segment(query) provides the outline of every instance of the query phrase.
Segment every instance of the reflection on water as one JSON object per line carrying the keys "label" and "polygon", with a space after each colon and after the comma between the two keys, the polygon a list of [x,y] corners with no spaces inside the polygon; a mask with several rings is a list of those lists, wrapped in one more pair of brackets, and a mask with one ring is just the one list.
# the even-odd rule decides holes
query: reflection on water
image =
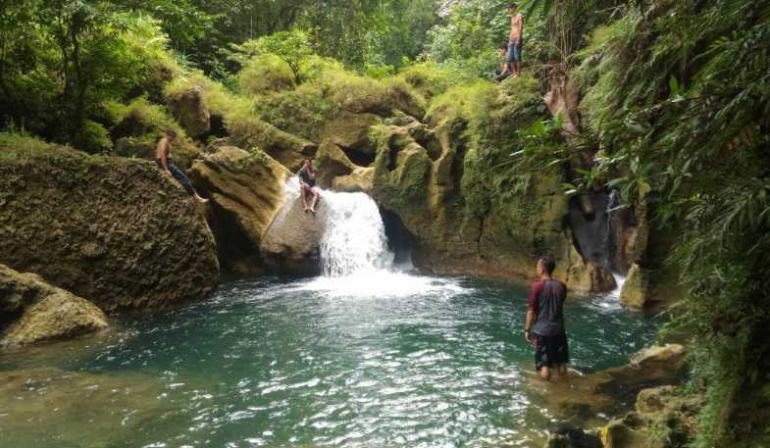
{"label": "reflection on water", "polygon": [[[545,428],[559,415],[545,405],[549,390],[534,379],[531,352],[520,333],[525,311],[524,291],[506,284],[394,274],[361,275],[349,278],[284,281],[275,279],[242,281],[225,286],[211,300],[154,316],[124,317],[111,334],[5,355],[0,362],[0,382],[0,446],[221,447],[283,446],[390,447],[541,446]],[[619,309],[598,306],[602,299],[571,300],[567,312],[573,361],[578,370],[589,371],[619,364],[650,340],[657,323]]]}

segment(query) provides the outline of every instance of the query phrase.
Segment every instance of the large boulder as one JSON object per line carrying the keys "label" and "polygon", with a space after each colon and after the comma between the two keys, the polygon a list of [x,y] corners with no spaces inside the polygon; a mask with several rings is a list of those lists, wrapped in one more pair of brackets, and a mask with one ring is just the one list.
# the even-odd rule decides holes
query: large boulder
{"label": "large boulder", "polygon": [[357,167],[350,160],[338,145],[334,143],[330,140],[326,140],[321,144],[315,157],[315,166],[317,170],[317,182],[324,187],[332,186],[334,178],[351,174]]}
{"label": "large boulder", "polygon": [[332,182],[332,188],[337,191],[350,192],[363,192],[368,194],[372,191],[374,183],[374,174],[375,170],[372,166],[367,168],[358,168],[348,175],[340,176],[335,177]]}
{"label": "large boulder", "polygon": [[196,186],[206,191],[212,199],[212,209],[211,226],[217,241],[220,261],[224,268],[242,274],[259,272],[261,268],[261,260],[259,256],[259,246],[270,223],[282,205],[284,184],[291,173],[282,165],[266,154],[260,151],[248,152],[240,148],[229,146],[221,146],[212,154],[207,154],[193,164],[191,171],[192,179]]}
{"label": "large boulder", "polygon": [[620,298],[621,303],[630,308],[639,310],[644,309],[648,301],[648,281],[646,273],[640,268],[638,264],[633,264],[628,273],[626,280],[621,289]]}
{"label": "large boulder", "polygon": [[50,285],[37,275],[27,273],[23,274],[0,264],[0,309],[4,317],[3,321],[12,321],[4,328],[0,324],[0,345],[25,345],[50,340],[68,338],[105,329],[108,325],[102,311],[92,303],[69,292]]}
{"label": "large boulder", "polygon": [[321,141],[329,140],[330,142],[343,148],[358,166],[368,166],[374,161],[377,146],[370,136],[371,127],[381,123],[382,119],[377,115],[365,113],[359,114],[343,111],[326,122],[320,136]]}
{"label": "large boulder", "polygon": [[324,235],[327,211],[327,206],[321,198],[316,208],[317,213],[304,212],[301,198],[298,197],[287,202],[280,211],[270,225],[262,241],[261,248],[262,256],[269,268],[277,272],[305,276],[318,275],[321,271],[320,248],[321,239]]}
{"label": "large boulder", "polygon": [[228,124],[228,129],[232,145],[250,150],[256,148],[262,150],[292,171],[296,171],[301,167],[304,158],[314,156],[318,146],[314,143],[283,131],[267,123],[256,118],[249,117],[243,119],[231,120]]}
{"label": "large boulder", "polygon": [[169,108],[176,119],[188,134],[193,137],[200,137],[208,133],[211,128],[210,117],[210,112],[201,87],[195,86],[189,89],[174,93],[167,97],[167,103]]}
{"label": "large boulder", "polygon": [[159,171],[152,162],[100,156],[91,156],[63,147],[30,148],[20,145],[0,148],[0,242],[0,261],[17,270],[37,273],[53,284],[91,301],[108,310],[120,307],[164,306],[181,300],[204,298],[218,284],[219,270],[214,239],[203,216],[198,212],[195,204],[176,183]]}

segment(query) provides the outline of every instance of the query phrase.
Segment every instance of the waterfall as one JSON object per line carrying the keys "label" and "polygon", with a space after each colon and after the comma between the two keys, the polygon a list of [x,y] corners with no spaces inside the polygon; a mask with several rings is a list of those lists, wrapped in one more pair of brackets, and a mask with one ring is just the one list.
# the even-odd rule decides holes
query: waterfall
{"label": "waterfall", "polygon": [[341,277],[368,271],[392,270],[394,254],[388,250],[388,242],[385,233],[385,227],[378,207],[372,198],[364,193],[343,193],[324,191],[319,207],[328,207],[326,214],[326,229],[320,244],[320,253],[324,275],[331,277]]}

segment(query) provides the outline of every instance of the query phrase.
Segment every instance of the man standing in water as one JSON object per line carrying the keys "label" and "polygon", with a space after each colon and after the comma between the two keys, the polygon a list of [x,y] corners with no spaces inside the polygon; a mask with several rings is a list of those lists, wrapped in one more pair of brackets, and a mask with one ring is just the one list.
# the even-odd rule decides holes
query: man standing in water
{"label": "man standing in water", "polygon": [[511,19],[511,28],[509,36],[507,60],[509,67],[509,71],[512,72],[514,77],[516,78],[520,77],[523,28],[523,16],[519,11],[519,7],[517,3],[510,3],[507,9]]}
{"label": "man standing in water", "polygon": [[552,278],[552,274],[555,268],[555,261],[549,257],[543,257],[538,260],[536,268],[539,280],[531,286],[528,298],[528,308],[524,330],[526,340],[534,345],[536,368],[541,378],[547,381],[551,379],[553,369],[561,377],[565,377],[567,373],[566,365],[569,361],[568,345],[564,321],[563,307],[566,297],[567,287],[561,282]]}
{"label": "man standing in water", "polygon": [[[316,185],[315,180],[316,176],[316,172],[313,168],[312,163],[312,158],[306,158],[303,163],[302,167],[298,173],[300,184],[302,201],[305,212],[310,211],[315,214],[315,207],[319,197],[319,189]],[[309,208],[307,204],[307,194],[312,192],[313,198]]]}
{"label": "man standing in water", "polygon": [[193,187],[190,181],[181,169],[173,163],[171,152],[172,145],[178,135],[174,130],[168,129],[166,134],[158,143],[156,149],[156,163],[160,169],[170,177],[175,178],[184,188],[187,193],[192,196],[198,201],[202,203],[208,202],[208,200],[200,196]]}

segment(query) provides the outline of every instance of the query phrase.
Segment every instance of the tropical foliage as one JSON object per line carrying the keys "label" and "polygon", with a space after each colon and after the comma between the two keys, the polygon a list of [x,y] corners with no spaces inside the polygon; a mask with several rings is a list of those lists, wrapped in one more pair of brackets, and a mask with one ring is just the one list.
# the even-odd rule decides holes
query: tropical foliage
{"label": "tropical foliage", "polygon": [[[493,203],[507,203],[527,186],[530,172],[556,166],[569,168],[565,195],[593,189],[619,188],[628,204],[645,203],[654,213],[657,230],[677,234],[675,249],[667,262],[688,294],[672,311],[672,329],[692,336],[692,390],[707,396],[694,446],[770,446],[768,430],[760,423],[770,417],[770,338],[763,330],[770,325],[770,155],[770,4],[757,0],[531,0],[521,2],[525,17],[525,77],[495,85],[487,78],[500,64],[498,49],[507,39],[506,0],[207,0],[0,0],[0,131],[14,131],[90,151],[121,154],[116,127],[130,118],[142,121],[148,135],[131,136],[147,146],[164,127],[179,129],[165,103],[192,88],[201,92],[213,116],[221,117],[225,126],[248,128],[260,120],[305,138],[318,137],[327,118],[343,107],[371,107],[394,90],[422,111],[432,126],[449,126],[465,146],[457,149],[468,169],[462,183],[462,199],[477,215],[484,215]],[[550,86],[552,73],[575,81],[580,91],[580,133],[565,138],[560,131],[563,117],[551,119],[541,99]],[[26,145],[39,140],[2,134]]]}

